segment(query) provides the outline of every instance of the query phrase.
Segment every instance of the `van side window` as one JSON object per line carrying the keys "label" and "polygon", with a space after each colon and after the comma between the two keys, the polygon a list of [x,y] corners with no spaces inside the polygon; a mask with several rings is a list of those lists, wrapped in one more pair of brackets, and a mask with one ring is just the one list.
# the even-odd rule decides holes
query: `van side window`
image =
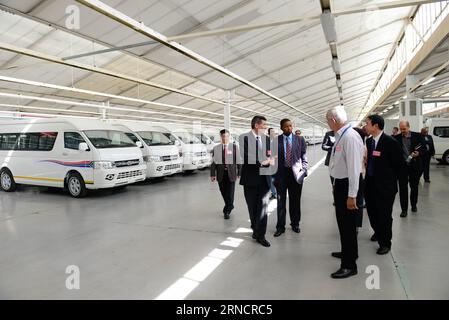
{"label": "van side window", "polygon": [[64,135],[64,148],[68,149],[79,150],[79,144],[85,142],[85,141],[81,135],[77,132],[65,132]]}
{"label": "van side window", "polygon": [[34,151],[50,151],[52,150],[58,134],[57,132],[31,132],[27,133],[5,133],[0,136],[0,149],[3,150]]}
{"label": "van side window", "polygon": [[433,135],[436,136],[443,138],[449,138],[449,126],[444,126],[446,127],[435,127],[433,131]]}
{"label": "van side window", "polygon": [[0,135],[0,150],[13,150],[18,138],[19,134],[17,133],[5,133]]}

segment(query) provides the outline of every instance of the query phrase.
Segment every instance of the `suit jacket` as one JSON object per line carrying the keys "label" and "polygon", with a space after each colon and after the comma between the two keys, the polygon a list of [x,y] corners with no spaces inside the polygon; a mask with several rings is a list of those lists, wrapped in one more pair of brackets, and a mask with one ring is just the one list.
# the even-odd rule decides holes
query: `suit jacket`
{"label": "suit jacket", "polygon": [[[367,173],[366,178],[367,184],[370,183],[374,184],[375,190],[380,194],[385,194],[392,195],[397,193],[398,189],[398,181],[406,166],[402,153],[401,147],[396,139],[384,133],[381,134],[375,150],[372,149],[373,137],[368,138],[366,142],[367,152]],[[373,163],[373,177],[368,176],[368,169],[371,164],[371,160]]]}
{"label": "suit jacket", "polygon": [[[422,172],[423,168],[423,165],[422,158],[426,151],[425,150],[425,142],[421,134],[416,132],[410,132],[411,134],[411,151],[414,151],[418,145],[422,145],[421,146],[417,151],[419,152],[419,156],[415,158],[413,158],[410,164],[410,166],[414,171],[418,172]],[[401,148],[401,153],[403,147],[402,134],[398,134],[393,137],[398,141]]]}
{"label": "suit jacket", "polygon": [[256,187],[257,186],[261,186],[269,188],[271,184],[271,175],[269,166],[262,166],[261,163],[271,157],[271,147],[270,138],[265,135],[261,136],[261,145],[258,152],[258,159],[256,159],[256,139],[251,131],[247,133],[240,135],[239,140],[240,152],[242,164],[241,171],[240,185]]}
{"label": "suit jacket", "polygon": [[[293,134],[292,139],[292,168],[295,179],[299,184],[302,184],[305,177],[307,176],[308,164],[306,153],[307,146],[304,137],[299,137]],[[284,134],[278,136],[278,152],[277,171],[274,176],[275,184],[281,184],[285,179],[285,173],[286,169],[285,164],[284,139]]]}
{"label": "suit jacket", "polygon": [[325,135],[322,144],[322,150],[327,151],[327,155],[325,161],[325,165],[328,166],[329,166],[330,159],[332,151],[333,146],[335,142],[335,135],[333,131],[327,131]]}
{"label": "suit jacket", "polygon": [[231,182],[235,182],[240,174],[241,168],[240,153],[239,149],[237,145],[233,143],[228,143],[228,154],[224,155],[223,152],[223,144],[219,144],[214,147],[212,151],[212,161],[210,169],[210,176],[213,177],[213,176],[217,177],[217,181],[221,182],[225,173],[225,165],[223,161],[223,156],[225,156],[226,161],[228,170],[227,171],[228,177]]}
{"label": "suit jacket", "polygon": [[422,137],[425,142],[426,148],[425,147],[426,153],[426,155],[430,157],[435,155],[435,149],[434,145],[433,138],[431,135],[427,135]]}

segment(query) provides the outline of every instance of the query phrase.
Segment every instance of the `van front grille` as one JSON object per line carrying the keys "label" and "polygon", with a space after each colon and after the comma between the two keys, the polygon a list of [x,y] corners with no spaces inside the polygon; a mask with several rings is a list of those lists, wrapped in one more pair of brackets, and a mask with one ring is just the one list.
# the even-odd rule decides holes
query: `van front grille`
{"label": "van front grille", "polygon": [[164,169],[164,170],[168,170],[177,169],[181,167],[181,165],[179,164],[172,164],[170,165],[166,165]]}
{"label": "van front grille", "polygon": [[142,170],[135,170],[137,171],[122,172],[118,174],[117,179],[123,179],[135,177],[140,176],[143,174]]}
{"label": "van front grille", "polygon": [[162,161],[169,161],[176,160],[178,159],[178,155],[166,155],[168,156],[163,156],[161,157]]}
{"label": "van front grille", "polygon": [[206,156],[207,152],[196,152],[195,155],[197,157],[202,157]]}
{"label": "van front grille", "polygon": [[118,168],[123,167],[127,167],[132,166],[139,165],[140,162],[139,159],[133,159],[131,160],[117,161],[115,162],[115,166]]}

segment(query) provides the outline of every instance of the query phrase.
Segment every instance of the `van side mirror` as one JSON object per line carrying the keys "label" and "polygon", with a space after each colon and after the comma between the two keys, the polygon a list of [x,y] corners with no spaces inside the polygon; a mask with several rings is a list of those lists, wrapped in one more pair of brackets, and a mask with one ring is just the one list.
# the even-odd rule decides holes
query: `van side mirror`
{"label": "van side mirror", "polygon": [[143,148],[143,145],[141,141],[137,141],[136,144],[137,147],[139,148]]}
{"label": "van side mirror", "polygon": [[180,146],[180,144],[179,140],[175,140],[174,144],[177,146]]}
{"label": "van side mirror", "polygon": [[78,150],[81,151],[89,151],[89,147],[88,147],[87,143],[83,142],[81,143],[79,143],[79,145]]}

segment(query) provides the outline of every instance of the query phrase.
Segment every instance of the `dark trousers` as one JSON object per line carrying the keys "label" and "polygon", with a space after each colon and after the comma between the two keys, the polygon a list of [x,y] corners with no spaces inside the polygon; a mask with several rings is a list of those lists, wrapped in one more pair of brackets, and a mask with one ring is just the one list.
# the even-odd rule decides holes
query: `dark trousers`
{"label": "dark trousers", "polygon": [[291,168],[285,170],[285,176],[284,181],[279,181],[277,188],[277,222],[276,229],[279,231],[285,231],[286,217],[286,209],[287,191],[289,198],[289,205],[290,225],[293,227],[299,227],[301,216],[301,202],[302,184],[298,184],[295,179],[293,172]]}
{"label": "dark trousers", "polygon": [[335,179],[334,184],[334,191],[333,189],[337,222],[340,235],[342,257],[341,262],[341,268],[350,269],[357,269],[356,261],[358,257],[358,249],[356,228],[357,218],[357,214],[356,210],[351,210],[347,209],[347,202],[349,187],[349,180],[347,179]]}
{"label": "dark trousers", "polygon": [[426,181],[430,181],[430,177],[429,173],[430,167],[431,156],[427,154],[423,156],[423,168],[424,180]]}
{"label": "dark trousers", "polygon": [[402,211],[408,211],[408,185],[410,185],[410,202],[412,207],[415,207],[417,205],[418,197],[418,188],[421,172],[409,166],[406,171],[406,174],[399,178],[399,183],[400,199],[401,207]]}
{"label": "dark trousers", "polygon": [[363,176],[361,173],[359,180],[359,187],[357,196],[356,200],[356,204],[358,208],[357,213],[356,226],[361,228],[363,223],[364,199],[364,192],[363,194],[364,186],[364,181]]}
{"label": "dark trousers", "polygon": [[229,214],[234,208],[234,200],[235,186],[235,182],[231,182],[228,175],[227,171],[225,171],[223,175],[223,179],[219,182],[219,186],[221,194],[225,203],[225,205],[223,209],[223,213],[225,214]]}
{"label": "dark trousers", "polygon": [[393,221],[392,214],[396,193],[390,194],[383,194],[382,191],[376,188],[371,178],[367,175],[365,182],[365,197],[368,215],[371,226],[377,236],[378,242],[381,247],[386,247],[391,248],[392,232],[392,225]]}
{"label": "dark trousers", "polygon": [[251,222],[251,227],[257,239],[261,239],[265,238],[267,224],[268,208],[270,192],[270,189],[268,185],[259,184],[258,186],[244,186],[244,194],[248,209]]}

